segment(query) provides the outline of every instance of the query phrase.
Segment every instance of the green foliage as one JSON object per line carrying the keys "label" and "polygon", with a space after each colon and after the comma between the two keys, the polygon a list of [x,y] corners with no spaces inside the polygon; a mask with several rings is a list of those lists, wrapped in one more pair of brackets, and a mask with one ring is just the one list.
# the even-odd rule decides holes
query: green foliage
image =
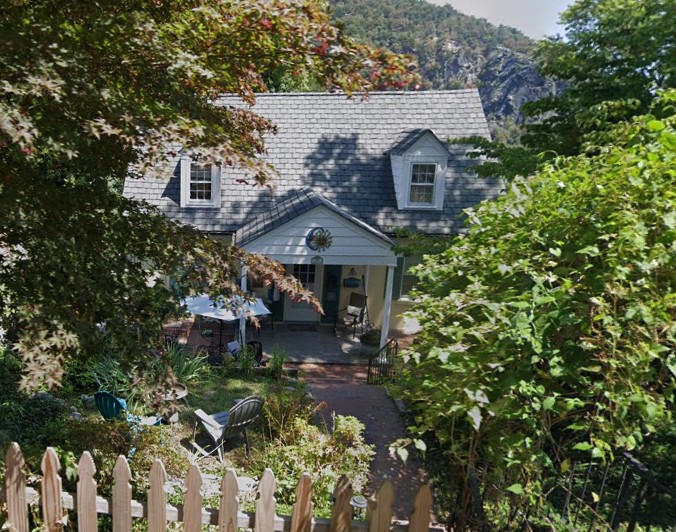
{"label": "green foliage", "polygon": [[188,384],[199,380],[208,370],[207,357],[198,353],[192,353],[177,343],[172,342],[167,345],[164,354],[164,358],[168,364],[168,369],[165,365],[160,365],[159,371],[170,369],[175,379],[181,383]]}
{"label": "green foliage", "polygon": [[[10,401],[4,400],[0,403],[0,451],[3,455],[11,442],[16,440],[29,454],[41,456],[47,446],[59,446],[63,439],[62,429],[68,418],[70,411],[65,401],[37,394],[31,397],[26,396],[12,397]],[[36,471],[39,464],[34,463]]]}
{"label": "green foliage", "polygon": [[572,155],[582,152],[586,134],[607,129],[619,121],[648,112],[656,90],[676,87],[675,37],[672,24],[676,17],[676,8],[672,0],[578,0],[560,15],[565,28],[565,38],[549,38],[540,45],[536,55],[542,75],[555,77],[566,82],[569,87],[560,94],[524,106],[524,112],[531,117],[540,117],[540,122],[527,125],[523,142],[535,153],[550,151],[560,155]]}
{"label": "green foliage", "polygon": [[106,391],[126,400],[130,411],[141,414],[148,413],[146,406],[155,414],[165,401],[160,399],[176,384],[188,385],[203,377],[209,371],[205,355],[190,352],[177,343],[167,343],[160,348],[152,350],[143,365],[128,364],[125,360],[124,354],[109,339],[106,347],[97,360],[89,364],[85,370],[77,376],[79,380],[89,384],[89,392],[94,382],[98,391]]}
{"label": "green foliage", "polygon": [[540,158],[530,149],[521,145],[508,145],[498,141],[494,141],[481,137],[464,138],[457,141],[471,145],[473,149],[467,154],[471,157],[484,159],[484,163],[472,167],[471,171],[481,177],[496,178],[511,180],[518,176],[530,176],[536,169]]}
{"label": "green foliage", "polygon": [[90,367],[86,377],[94,381],[98,387],[98,391],[106,391],[116,396],[125,397],[129,396],[130,402],[132,398],[128,392],[133,392],[133,387],[131,384],[131,379],[128,373],[122,369],[120,361],[108,355],[93,363]]}
{"label": "green foliage", "polygon": [[671,419],[675,400],[676,294],[676,218],[674,105],[676,94],[672,91],[662,96],[660,110],[671,109],[671,115],[660,120],[649,115],[613,129],[613,143],[598,147],[596,155],[556,160],[529,180],[515,179],[504,196],[481,206],[469,215],[472,224],[468,233],[440,255],[427,257],[417,269],[421,298],[413,313],[423,328],[405,357],[403,394],[416,408],[415,422],[418,433],[433,431],[457,470],[475,466],[491,488],[485,497],[505,502],[505,492],[510,490],[509,504],[518,509],[538,504],[545,476],[561,471],[569,457],[579,451],[599,460],[610,460],[617,449],[634,449],[658,426]]}
{"label": "green foliage", "polygon": [[380,342],[381,333],[381,329],[377,328],[371,328],[366,332],[359,337],[361,343],[372,346],[378,346]]}
{"label": "green foliage", "polygon": [[282,349],[276,346],[272,350],[270,359],[269,359],[267,364],[268,372],[269,376],[277,380],[281,379],[283,375],[284,369],[284,364],[286,360],[286,352]]}
{"label": "green foliage", "polygon": [[316,78],[309,72],[290,73],[286,68],[279,67],[266,75],[266,85],[270,92],[277,92],[281,93],[288,92],[322,92],[324,88]]}
{"label": "green foliage", "polygon": [[449,247],[453,241],[453,237],[445,235],[429,235],[420,233],[416,233],[407,229],[399,229],[397,232],[397,244],[393,247],[393,251],[399,255],[410,256],[421,256],[425,254],[429,254],[440,253]]}
{"label": "green foliage", "polygon": [[275,440],[263,449],[254,451],[250,467],[251,471],[258,475],[266,466],[273,470],[277,483],[276,501],[288,512],[295,501],[295,490],[298,480],[303,473],[307,473],[311,476],[313,485],[313,502],[316,515],[320,517],[330,517],[332,505],[331,496],[340,476],[347,475],[352,481],[356,492],[361,491],[366,484],[370,461],[373,455],[373,448],[365,443],[362,434],[365,427],[354,417],[336,416],[333,434],[327,434],[300,417],[295,418],[290,431],[297,435],[293,442],[287,443],[282,440]]}
{"label": "green foliage", "polygon": [[343,24],[348,33],[363,42],[373,43],[399,53],[405,53],[414,56],[419,66],[424,88],[445,89],[456,89],[468,86],[464,65],[467,61],[475,65],[499,45],[521,52],[529,52],[534,43],[516,29],[505,26],[496,27],[485,20],[465,15],[459,12],[450,5],[437,5],[421,0],[332,0],[330,3],[335,12],[334,19]]}
{"label": "green foliage", "polygon": [[[527,120],[517,133],[512,125],[506,124],[510,133],[503,131],[492,141],[480,138],[470,139],[475,148],[474,155],[487,161],[473,169],[481,176],[498,176],[507,179],[529,175],[545,162],[560,156],[569,156],[587,152],[594,153],[597,146],[604,143],[600,138],[620,122],[648,112],[658,91],[676,87],[676,69],[673,21],[676,17],[676,8],[671,0],[578,0],[560,15],[565,28],[565,37],[551,37],[540,43],[535,54],[541,75],[559,80],[564,89],[553,95],[524,105],[522,111]],[[520,137],[517,143],[513,138],[518,132]]]}
{"label": "green foliage", "polygon": [[236,361],[236,367],[238,372],[243,378],[248,379],[252,378],[255,374],[257,364],[255,359],[256,355],[255,350],[248,346],[242,348]]}
{"label": "green foliage", "polygon": [[308,423],[324,405],[316,405],[308,395],[306,389],[302,386],[286,386],[281,382],[275,382],[267,387],[265,394],[266,399],[263,409],[264,418],[267,425],[267,435],[270,440],[278,440],[284,443],[293,444],[300,436],[295,430],[297,419]]}
{"label": "green foliage", "polygon": [[19,393],[19,379],[21,368],[21,361],[17,354],[0,343],[0,397],[4,401]]}
{"label": "green foliage", "polygon": [[[313,0],[295,1],[280,0],[270,4],[208,0],[141,2],[132,0],[62,1],[56,10],[50,0],[3,2],[0,8],[0,115],[0,241],[0,323],[24,361],[23,388],[58,387],[68,359],[95,360],[102,329],[114,337],[128,359],[142,366],[160,333],[164,315],[177,311],[179,299],[190,291],[229,296],[239,291],[234,281],[239,261],[262,279],[317,305],[312,295],[284,272],[282,267],[260,256],[248,255],[222,240],[211,239],[185,226],[172,223],[156,208],[120,197],[120,184],[127,175],[152,177],[179,146],[205,162],[239,169],[236,174],[252,183],[269,184],[275,171],[258,156],[265,150],[263,136],[274,130],[273,124],[248,110],[213,106],[214,95],[234,92],[247,103],[255,101],[255,92],[266,91],[264,75],[282,65],[290,73],[309,71],[329,87],[344,89],[348,93],[390,85],[401,87],[417,82],[413,64],[407,59],[351,41],[329,23],[329,18]],[[147,281],[159,271],[180,280],[177,292]]]}

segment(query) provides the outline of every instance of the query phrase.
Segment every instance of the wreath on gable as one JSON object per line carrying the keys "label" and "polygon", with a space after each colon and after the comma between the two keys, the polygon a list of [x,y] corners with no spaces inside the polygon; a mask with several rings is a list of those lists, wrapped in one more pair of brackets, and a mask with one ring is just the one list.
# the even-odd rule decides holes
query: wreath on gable
{"label": "wreath on gable", "polygon": [[332,244],[332,235],[328,230],[321,227],[317,227],[310,230],[306,237],[306,244],[312,251],[323,251],[329,248]]}

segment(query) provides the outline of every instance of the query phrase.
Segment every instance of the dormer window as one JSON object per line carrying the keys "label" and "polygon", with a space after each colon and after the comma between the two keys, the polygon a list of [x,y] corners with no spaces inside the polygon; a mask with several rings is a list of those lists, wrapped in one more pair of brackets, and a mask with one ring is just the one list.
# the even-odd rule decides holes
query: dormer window
{"label": "dormer window", "polygon": [[412,165],[409,198],[409,204],[413,205],[417,205],[433,206],[435,202],[435,184],[437,169],[437,164],[420,164],[414,163]]}
{"label": "dormer window", "polygon": [[395,146],[390,153],[392,172],[398,208],[402,210],[442,210],[446,185],[445,181],[449,155],[448,148],[429,130],[414,130],[406,134]]}
{"label": "dormer window", "polygon": [[181,158],[181,207],[220,207],[220,168],[216,165],[200,163],[199,161],[194,161],[188,157]]}

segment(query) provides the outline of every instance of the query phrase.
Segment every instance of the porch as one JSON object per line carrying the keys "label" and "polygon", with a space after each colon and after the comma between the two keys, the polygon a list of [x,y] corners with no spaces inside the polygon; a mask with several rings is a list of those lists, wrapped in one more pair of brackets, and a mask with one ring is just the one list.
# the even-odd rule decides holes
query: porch
{"label": "porch", "polygon": [[[369,324],[380,329],[380,347],[386,345],[389,333],[394,279],[397,257],[393,250],[394,242],[380,231],[353,216],[311,189],[304,189],[284,199],[267,212],[258,216],[237,231],[234,240],[236,244],[246,251],[275,259],[285,266],[287,273],[316,295],[323,308],[323,316],[306,301],[297,301],[253,276],[249,279],[250,272],[244,266],[241,279],[242,290],[255,292],[256,296],[267,302],[275,321],[290,324],[288,329],[282,329],[280,333],[293,332],[293,323],[300,322],[308,324],[308,332],[332,331],[334,316],[343,309],[361,307]],[[302,357],[304,361],[313,356],[313,352],[327,346],[327,352],[338,358],[338,363],[363,363],[362,356],[353,347],[361,345],[349,338],[335,340],[323,335],[319,335],[307,344],[299,344],[302,350],[294,354],[287,350],[291,357]],[[354,295],[361,297],[361,305],[352,301]]]}
{"label": "porch", "polygon": [[282,349],[286,354],[286,361],[293,363],[368,365],[368,359],[369,353],[362,353],[362,346],[358,336],[353,339],[351,331],[338,331],[334,333],[332,324],[309,324],[275,323],[273,331],[268,325],[263,325],[258,333],[248,330],[248,338],[258,340],[262,342],[265,355],[269,356],[274,349]]}
{"label": "porch", "polygon": [[[374,349],[363,348],[358,335],[353,339],[351,330],[339,330],[335,333],[331,324],[309,323],[274,323],[274,331],[268,322],[262,323],[259,331],[249,325],[246,330],[246,339],[261,341],[266,359],[276,349],[284,350],[288,363],[368,365],[368,358]],[[236,322],[226,323],[221,331],[215,330],[208,339],[202,336],[195,321],[188,319],[165,328],[165,337],[169,337],[169,330],[173,329],[171,337],[180,344],[194,350],[201,349],[208,350],[211,345],[218,343],[217,338],[222,335],[221,343],[224,344],[236,338],[238,332]]]}

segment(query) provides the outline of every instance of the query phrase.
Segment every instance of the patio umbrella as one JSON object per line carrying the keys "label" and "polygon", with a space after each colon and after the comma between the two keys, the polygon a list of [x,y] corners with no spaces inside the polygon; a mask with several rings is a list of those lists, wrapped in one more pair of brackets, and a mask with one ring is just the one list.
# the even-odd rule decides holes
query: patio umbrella
{"label": "patio umbrella", "polygon": [[[246,301],[239,297],[215,302],[211,300],[207,294],[203,294],[195,296],[189,297],[184,300],[184,304],[189,312],[193,314],[217,319],[223,322],[240,320],[241,324],[246,317],[255,316],[270,315],[271,311],[265,306],[260,298],[250,301]],[[219,332],[219,346],[222,338],[222,323]],[[246,341],[242,336],[242,343]],[[240,327],[243,336],[243,327]]]}

